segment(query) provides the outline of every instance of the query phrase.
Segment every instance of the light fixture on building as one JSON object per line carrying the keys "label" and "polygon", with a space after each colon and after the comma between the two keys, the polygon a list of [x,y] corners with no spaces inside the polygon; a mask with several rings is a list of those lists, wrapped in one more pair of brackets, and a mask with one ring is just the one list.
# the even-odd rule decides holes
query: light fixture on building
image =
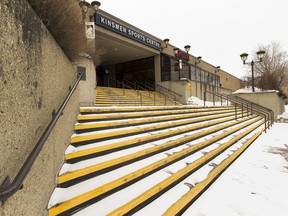
{"label": "light fixture on building", "polygon": [[196,58],[195,65],[196,65],[200,63],[202,58],[203,57],[199,56]]}
{"label": "light fixture on building", "polygon": [[191,46],[190,45],[187,45],[183,48],[185,48],[186,53],[189,53]]}
{"label": "light fixture on building", "polygon": [[99,8],[101,5],[102,4],[98,1],[92,1],[91,4],[93,7],[95,12],[97,12]]}
{"label": "light fixture on building", "polygon": [[215,73],[219,72],[221,67],[219,66],[217,66],[215,70]]}
{"label": "light fixture on building", "polygon": [[179,48],[174,48],[173,50],[175,55],[177,56],[179,52]]}
{"label": "light fixture on building", "polygon": [[167,38],[163,40],[165,47],[162,48],[167,48],[168,45],[170,40]]}
{"label": "light fixture on building", "polygon": [[255,92],[254,77],[254,64],[257,63],[262,62],[265,55],[265,51],[261,50],[257,52],[256,53],[259,60],[257,61],[246,62],[248,58],[248,54],[247,53],[243,53],[240,55],[241,59],[243,62],[243,64],[246,64],[251,65],[252,77],[252,92]]}
{"label": "light fixture on building", "polygon": [[81,7],[83,13],[86,14],[88,11],[89,6],[90,8],[90,4],[84,0],[83,0],[79,2],[79,6]]}

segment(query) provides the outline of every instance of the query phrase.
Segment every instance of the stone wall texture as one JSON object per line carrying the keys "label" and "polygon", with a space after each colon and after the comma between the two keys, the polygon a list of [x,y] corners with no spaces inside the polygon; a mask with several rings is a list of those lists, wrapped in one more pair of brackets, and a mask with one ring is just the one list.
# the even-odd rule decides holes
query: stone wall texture
{"label": "stone wall texture", "polygon": [[[69,86],[73,86],[77,76],[76,69],[69,61],[45,27],[25,0],[1,0],[0,7],[0,156],[0,184],[7,175],[13,179],[51,120],[53,109],[57,110],[69,91]],[[74,94],[48,139],[24,182],[23,188],[4,203],[0,208],[0,216],[21,215],[37,216],[42,215],[47,215],[46,207],[50,196],[55,185],[55,176],[63,162],[64,152],[69,141],[79,108],[79,92],[77,89]]]}

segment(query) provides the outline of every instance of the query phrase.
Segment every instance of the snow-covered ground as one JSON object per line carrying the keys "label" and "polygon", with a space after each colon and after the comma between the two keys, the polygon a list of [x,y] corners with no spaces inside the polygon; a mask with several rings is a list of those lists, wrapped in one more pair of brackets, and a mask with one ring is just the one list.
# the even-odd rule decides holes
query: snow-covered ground
{"label": "snow-covered ground", "polygon": [[[288,123],[275,123],[266,133],[261,135],[212,185],[183,215],[192,216],[270,216],[288,216],[288,211],[287,199],[288,193],[288,137],[286,133],[288,132]],[[190,104],[204,105],[202,101],[196,98],[189,98]],[[286,105],[284,113],[277,117],[288,119],[288,105]]]}
{"label": "snow-covered ground", "polygon": [[275,123],[271,129],[267,133],[262,135],[221,175],[219,179],[215,181],[209,189],[186,211],[184,215],[195,216],[273,216],[288,216],[288,210],[287,200],[288,190],[288,140],[287,136],[288,128],[288,123]]}

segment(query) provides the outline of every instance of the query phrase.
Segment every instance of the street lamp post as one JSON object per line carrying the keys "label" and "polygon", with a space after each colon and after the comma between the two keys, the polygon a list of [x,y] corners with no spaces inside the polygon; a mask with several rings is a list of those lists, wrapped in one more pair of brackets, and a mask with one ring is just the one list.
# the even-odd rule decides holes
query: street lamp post
{"label": "street lamp post", "polygon": [[254,64],[257,63],[262,62],[263,59],[265,55],[265,51],[261,50],[256,53],[258,57],[259,60],[257,61],[252,60],[251,62],[246,62],[248,58],[248,54],[247,53],[243,53],[240,55],[241,59],[243,62],[243,64],[246,64],[251,65],[252,79],[252,92],[255,92],[254,76]]}
{"label": "street lamp post", "polygon": [[[197,81],[198,83],[197,76],[197,66],[201,61],[202,57],[200,56],[199,55],[196,59],[195,64],[195,80],[196,94],[195,96],[197,97],[198,90],[197,89]],[[201,82],[200,81],[201,77],[201,73],[199,73],[200,77],[199,78],[200,85],[201,87]],[[202,70],[200,68],[199,66],[199,70]]]}

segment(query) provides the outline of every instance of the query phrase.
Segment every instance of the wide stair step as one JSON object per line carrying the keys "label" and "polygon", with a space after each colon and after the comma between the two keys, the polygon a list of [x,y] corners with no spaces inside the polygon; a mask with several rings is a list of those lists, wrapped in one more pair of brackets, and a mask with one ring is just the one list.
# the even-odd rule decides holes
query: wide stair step
{"label": "wide stair step", "polygon": [[168,106],[181,105],[180,103],[155,91],[149,91],[129,89],[106,87],[97,86],[97,91],[95,103],[95,106],[158,106],[163,105]]}
{"label": "wide stair step", "polygon": [[[237,121],[235,117],[235,107],[229,107],[157,106],[149,107],[81,107],[78,122],[75,126],[75,132],[71,138],[71,144],[67,149],[65,155],[65,161],[59,173],[57,180],[58,187],[54,190],[49,203],[49,215],[170,215],[178,215],[184,212],[187,207],[260,135],[263,130],[264,119],[256,115],[250,115],[237,109]],[[157,207],[157,214],[154,213]]]}

